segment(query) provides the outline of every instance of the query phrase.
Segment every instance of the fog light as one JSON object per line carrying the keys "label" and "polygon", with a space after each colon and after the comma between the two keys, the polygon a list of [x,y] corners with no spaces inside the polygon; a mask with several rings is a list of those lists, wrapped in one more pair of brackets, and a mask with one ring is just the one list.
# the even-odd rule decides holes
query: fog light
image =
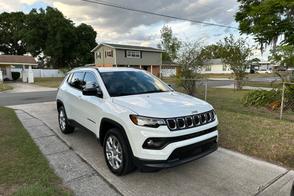
{"label": "fog light", "polygon": [[159,138],[150,138],[148,139],[144,142],[143,147],[145,149],[163,149],[161,148],[165,147],[166,143],[166,141]]}

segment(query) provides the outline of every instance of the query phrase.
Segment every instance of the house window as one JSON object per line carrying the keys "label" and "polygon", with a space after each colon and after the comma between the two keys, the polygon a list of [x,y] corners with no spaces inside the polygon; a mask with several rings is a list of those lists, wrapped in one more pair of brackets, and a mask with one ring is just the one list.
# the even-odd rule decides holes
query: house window
{"label": "house window", "polygon": [[207,65],[205,68],[205,71],[211,71],[211,65]]}
{"label": "house window", "polygon": [[127,50],[126,55],[127,58],[141,58],[141,52],[139,51]]}
{"label": "house window", "polygon": [[96,59],[99,59],[97,58],[101,59],[101,52],[96,52]]}
{"label": "house window", "polygon": [[112,50],[109,50],[105,51],[105,57],[113,57],[113,51]]}

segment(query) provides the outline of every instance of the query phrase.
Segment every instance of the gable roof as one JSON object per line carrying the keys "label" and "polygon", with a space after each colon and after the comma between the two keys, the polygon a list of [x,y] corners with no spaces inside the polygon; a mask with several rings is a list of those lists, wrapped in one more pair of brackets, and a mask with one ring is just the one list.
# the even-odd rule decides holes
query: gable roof
{"label": "gable roof", "polygon": [[15,55],[0,55],[0,64],[7,64],[18,65],[16,64],[21,65],[37,65],[37,63],[33,57],[31,56]]}
{"label": "gable roof", "polygon": [[139,46],[133,45],[114,44],[110,43],[100,43],[102,44],[98,44],[93,50],[92,48],[91,52],[97,51],[96,50],[102,46],[106,46],[116,49],[120,49],[137,50],[142,51],[159,52],[163,52],[163,50],[161,49],[156,48],[152,47]]}

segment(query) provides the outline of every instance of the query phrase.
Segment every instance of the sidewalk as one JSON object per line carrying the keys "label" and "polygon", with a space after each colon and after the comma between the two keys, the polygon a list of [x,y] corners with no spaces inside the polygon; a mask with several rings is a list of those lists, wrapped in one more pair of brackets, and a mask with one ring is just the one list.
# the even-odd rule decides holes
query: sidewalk
{"label": "sidewalk", "polygon": [[33,92],[50,91],[54,91],[58,89],[56,88],[42,87],[37,85],[25,83],[17,82],[8,82],[10,83],[6,83],[10,86],[14,88],[11,90],[3,91],[6,93],[12,93],[29,92]]}
{"label": "sidewalk", "polygon": [[[242,89],[247,90],[265,90],[269,91],[273,89],[274,88],[262,87],[257,87],[247,86],[243,86]],[[215,87],[212,88],[219,88],[230,89],[234,89],[234,87],[235,89],[234,84],[230,84],[232,85],[219,86]]]}
{"label": "sidewalk", "polygon": [[16,114],[35,142],[41,151],[48,160],[50,165],[54,169],[55,173],[63,179],[63,183],[73,191],[75,195],[91,196],[94,195],[120,195],[117,191],[110,186],[97,172],[71,149],[69,145],[62,140],[48,127],[41,121],[26,113],[20,110],[16,110]]}

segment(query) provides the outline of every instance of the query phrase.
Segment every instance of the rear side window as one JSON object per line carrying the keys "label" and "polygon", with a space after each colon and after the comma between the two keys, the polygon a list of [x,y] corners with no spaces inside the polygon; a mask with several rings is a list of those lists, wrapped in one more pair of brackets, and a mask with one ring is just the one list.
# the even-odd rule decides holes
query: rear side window
{"label": "rear side window", "polygon": [[94,74],[90,72],[86,72],[84,79],[84,85],[90,86],[91,85],[94,87],[98,87],[98,85],[99,87],[98,82],[95,75]]}
{"label": "rear side window", "polygon": [[72,87],[76,88],[81,90],[84,84],[83,80],[84,76],[84,72],[74,72],[71,77],[69,83]]}

